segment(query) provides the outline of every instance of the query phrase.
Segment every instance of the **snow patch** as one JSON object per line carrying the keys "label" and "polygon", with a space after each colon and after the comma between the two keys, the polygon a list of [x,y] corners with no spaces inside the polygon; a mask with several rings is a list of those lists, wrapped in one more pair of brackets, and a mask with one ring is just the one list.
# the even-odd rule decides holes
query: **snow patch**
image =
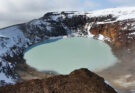
{"label": "snow patch", "polygon": [[100,40],[104,41],[104,36],[100,34],[98,38],[98,40]]}
{"label": "snow patch", "polygon": [[53,39],[51,40],[58,39],[67,38],[67,36],[58,36],[54,37],[50,37],[49,39]]}
{"label": "snow patch", "polygon": [[107,80],[103,81],[108,85],[111,86],[109,82]]}
{"label": "snow patch", "polygon": [[131,32],[133,33],[130,33],[130,35],[135,35],[135,32]]}
{"label": "snow patch", "polygon": [[14,84],[15,83],[12,78],[11,80],[11,77],[8,77],[4,74],[6,73],[1,72],[0,75],[0,81],[5,81],[7,83]]}
{"label": "snow patch", "polygon": [[87,23],[85,27],[86,30],[88,34],[87,38],[88,37],[89,38],[93,38],[95,36],[90,32],[91,26],[92,28],[93,23]]}

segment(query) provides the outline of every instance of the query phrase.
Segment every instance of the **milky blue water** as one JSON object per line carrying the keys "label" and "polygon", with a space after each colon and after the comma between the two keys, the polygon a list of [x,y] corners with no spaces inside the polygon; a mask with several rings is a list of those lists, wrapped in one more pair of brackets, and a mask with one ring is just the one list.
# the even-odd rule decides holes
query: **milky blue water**
{"label": "milky blue water", "polygon": [[116,58],[112,53],[110,48],[108,45],[101,41],[88,38],[75,37],[73,38],[68,38],[57,40],[49,40],[33,46],[25,52],[25,56],[24,57],[29,65],[35,68],[40,71],[47,70],[55,71],[61,74],[67,74],[74,70],[75,69],[84,68],[88,68],[89,70],[96,71],[100,71],[111,66],[115,64],[117,59]]}

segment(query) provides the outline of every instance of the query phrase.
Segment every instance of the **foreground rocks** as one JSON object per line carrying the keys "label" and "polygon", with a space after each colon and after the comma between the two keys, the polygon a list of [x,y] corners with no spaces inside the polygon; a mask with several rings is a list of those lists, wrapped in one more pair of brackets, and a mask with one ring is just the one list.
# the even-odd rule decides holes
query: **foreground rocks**
{"label": "foreground rocks", "polygon": [[45,79],[39,80],[39,79],[27,81],[26,82],[18,83],[15,85],[8,85],[1,87],[0,88],[0,93],[117,93],[116,91],[104,82],[104,79],[100,77],[86,69],[79,69],[81,70],[76,70],[72,72],[68,75],[61,75],[55,76]]}

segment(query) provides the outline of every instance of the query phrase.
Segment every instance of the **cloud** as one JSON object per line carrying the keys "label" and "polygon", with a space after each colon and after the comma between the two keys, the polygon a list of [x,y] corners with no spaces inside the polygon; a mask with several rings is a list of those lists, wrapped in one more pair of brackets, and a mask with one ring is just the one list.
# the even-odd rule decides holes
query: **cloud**
{"label": "cloud", "polygon": [[85,11],[97,9],[110,8],[110,7],[127,6],[134,6],[135,4],[135,0],[0,0],[0,28],[11,25],[15,24],[20,23],[26,22],[33,19],[38,18],[44,15],[46,12],[51,11],[72,11],[70,10],[79,11]]}
{"label": "cloud", "polygon": [[[40,11],[45,10],[63,10],[72,9],[76,9],[80,8],[82,9],[88,7],[86,8],[90,8],[93,7],[96,3],[95,4],[94,0],[1,0],[0,2],[3,2],[1,3],[0,4],[1,4],[3,8],[4,6],[7,10],[14,11],[33,11],[42,10]],[[88,3],[91,6],[87,6]]]}
{"label": "cloud", "polygon": [[108,0],[112,3],[117,4],[123,6],[131,6],[135,5],[135,0]]}
{"label": "cloud", "polygon": [[99,4],[93,0],[0,0],[0,27],[2,27],[14,24],[23,22],[36,18],[41,17],[45,12],[52,11],[59,11],[76,10],[88,10],[92,9],[97,6],[99,6]]}

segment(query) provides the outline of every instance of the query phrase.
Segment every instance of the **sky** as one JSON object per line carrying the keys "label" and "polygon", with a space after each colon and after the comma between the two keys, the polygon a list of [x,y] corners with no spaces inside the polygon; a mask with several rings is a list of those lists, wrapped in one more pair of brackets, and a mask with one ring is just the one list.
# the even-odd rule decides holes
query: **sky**
{"label": "sky", "polygon": [[117,7],[130,6],[135,6],[135,0],[0,0],[0,28],[1,28],[12,25],[20,23],[27,22],[33,19],[36,19],[43,16],[46,12],[53,11],[87,11],[102,9],[109,8]]}

